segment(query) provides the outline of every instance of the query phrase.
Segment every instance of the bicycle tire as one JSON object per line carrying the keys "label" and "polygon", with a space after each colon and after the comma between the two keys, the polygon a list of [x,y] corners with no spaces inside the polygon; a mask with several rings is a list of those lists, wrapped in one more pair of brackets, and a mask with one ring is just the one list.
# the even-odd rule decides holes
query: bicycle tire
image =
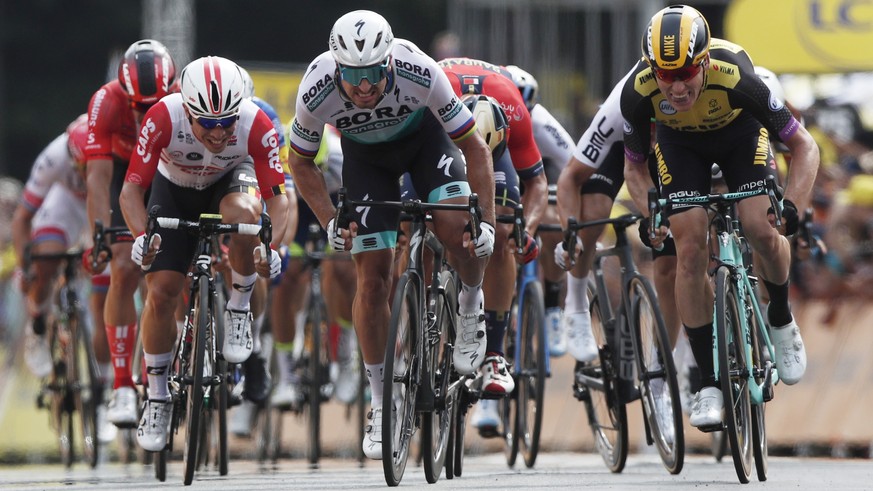
{"label": "bicycle tire", "polygon": [[[516,386],[512,393],[498,402],[498,410],[500,418],[504,444],[504,453],[508,467],[512,468],[516,463],[519,451],[519,423],[518,410],[520,381],[515,369],[510,371]],[[504,337],[504,356],[508,365],[516,366],[516,359],[519,317],[518,306],[518,295],[513,298],[510,314],[510,319]]]}
{"label": "bicycle tire", "polygon": [[307,456],[310,466],[317,466],[319,461],[321,452],[320,431],[322,395],[322,388],[327,381],[326,373],[328,360],[326,345],[328,341],[325,331],[327,317],[323,301],[318,298],[313,298],[311,293],[306,317],[305,326],[309,333],[309,351],[306,382],[308,387],[308,397],[307,406],[308,414],[307,427],[309,439],[307,450]]}
{"label": "bicycle tire", "polygon": [[517,417],[519,421],[517,427],[521,452],[526,466],[531,469],[535,464],[540,445],[546,377],[545,315],[544,298],[542,286],[537,280],[526,284],[522,309],[519,317],[522,333],[521,359],[517,362],[521,363],[521,375],[518,381],[519,385]]}
{"label": "bicycle tire", "polygon": [[[766,432],[766,424],[765,413],[766,399],[760,404],[751,404],[751,421],[753,452],[757,477],[760,482],[767,481],[768,465],[768,446]],[[746,319],[751,333],[752,347],[752,363],[755,383],[761,385],[765,382],[764,377],[765,373],[765,350],[762,330],[767,327],[760,325],[752,307],[752,302],[757,302],[756,291],[746,291]]]}
{"label": "bicycle tire", "polygon": [[157,453],[154,459],[155,471],[155,475],[157,479],[161,482],[166,482],[166,477],[167,461],[169,450],[165,448]]}
{"label": "bicycle tire", "polygon": [[751,424],[751,408],[747,376],[742,374],[746,372],[747,365],[743,331],[738,304],[738,294],[729,267],[718,267],[716,274],[716,331],[718,346],[718,369],[721,388],[724,398],[724,416],[735,469],[740,482],[748,483],[751,475],[752,459]]}
{"label": "bicycle tire", "polygon": [[434,300],[435,326],[436,331],[427,335],[425,341],[425,360],[427,371],[423,375],[429,379],[429,385],[436,399],[443,397],[444,405],[436,404],[433,411],[423,411],[421,424],[422,456],[426,480],[432,484],[437,482],[444,468],[446,456],[446,450],[452,425],[452,416],[451,407],[454,399],[446,395],[453,370],[452,356],[450,344],[455,340],[457,316],[457,286],[453,272],[449,270],[442,270],[439,276],[439,286]]}
{"label": "bicycle tire", "polygon": [[728,442],[725,433],[722,429],[718,431],[714,431],[710,433],[711,437],[710,444],[711,451],[717,463],[721,463],[728,450]]}
{"label": "bicycle tire", "polygon": [[102,387],[99,381],[99,376],[95,354],[86,329],[86,324],[82,322],[84,313],[78,311],[69,320],[69,328],[75,342],[73,355],[76,359],[75,408],[80,418],[83,446],[83,455],[90,468],[96,468],[99,462],[100,444],[98,437],[97,418],[97,410],[100,403]]}
{"label": "bicycle tire", "polygon": [[[682,412],[676,370],[666,326],[657,302],[657,296],[648,278],[640,275],[633,278],[628,285],[628,293],[632,310],[630,317],[634,338],[635,354],[637,361],[637,375],[642,394],[642,406],[646,423],[648,444],[654,443],[664,466],[670,474],[679,474],[683,468],[685,451]],[[670,408],[670,417],[662,420],[657,410],[659,403]],[[657,390],[652,390],[652,382],[660,380],[663,385]]]}
{"label": "bicycle tire", "polygon": [[599,304],[600,300],[590,283],[588,290],[592,332],[600,349],[600,356],[592,362],[577,364],[578,369],[584,374],[602,381],[603,389],[599,390],[589,387],[584,401],[589,424],[593,434],[595,447],[600,454],[607,468],[614,473],[621,473],[627,461],[628,449],[628,430],[626,406],[621,400],[618,393],[616,368],[615,369],[610,347],[614,340],[609,337],[610,333],[602,321]]}
{"label": "bicycle tire", "polygon": [[[361,355],[359,363],[359,389],[356,400],[356,403],[359,426],[358,441],[362,442],[365,437],[365,431],[367,408],[367,396],[366,391],[369,386],[365,368],[363,362],[363,358]],[[360,444],[356,449],[359,465],[362,469],[365,466],[367,459],[363,451],[363,448]]]}
{"label": "bicycle tire", "polygon": [[459,477],[462,475],[465,450],[466,417],[469,410],[470,406],[466,393],[462,389],[456,405],[454,424],[453,466],[454,476]]}
{"label": "bicycle tire", "polygon": [[213,388],[217,397],[218,425],[218,449],[217,463],[220,476],[226,476],[229,471],[228,419],[228,405],[229,389],[227,381],[228,379],[228,365],[226,361],[222,360],[217,360],[217,372],[220,376],[219,385]]}
{"label": "bicycle tire", "polygon": [[386,483],[390,486],[396,486],[400,483],[406,467],[412,436],[415,430],[417,386],[414,382],[414,372],[419,362],[416,350],[420,329],[419,294],[420,279],[413,273],[405,272],[400,278],[397,284],[391,310],[391,317],[384,362],[382,420],[382,460]]}
{"label": "bicycle tire", "polygon": [[204,402],[203,374],[206,343],[206,332],[210,318],[208,310],[209,301],[208,276],[201,276],[197,282],[197,294],[192,296],[193,305],[189,312],[195,316],[193,331],[194,350],[190,373],[186,374],[190,379],[191,383],[188,387],[188,401],[186,441],[184,456],[185,467],[183,485],[190,485],[199,460],[198,447],[201,437]]}

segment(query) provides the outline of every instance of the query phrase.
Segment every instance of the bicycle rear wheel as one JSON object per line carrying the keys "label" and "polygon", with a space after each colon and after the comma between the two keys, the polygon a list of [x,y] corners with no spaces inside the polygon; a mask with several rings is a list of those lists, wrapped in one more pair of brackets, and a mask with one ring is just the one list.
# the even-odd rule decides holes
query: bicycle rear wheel
{"label": "bicycle rear wheel", "polygon": [[625,466],[628,452],[628,436],[626,407],[619,397],[617,384],[618,380],[611,349],[614,338],[609,337],[614,333],[604,325],[600,311],[600,298],[594,291],[593,287],[589,284],[588,292],[591,317],[592,332],[600,349],[600,356],[590,363],[577,363],[576,375],[578,384],[578,378],[597,381],[597,386],[586,384],[584,390],[586,394],[583,398],[589,423],[593,433],[595,446],[608,469],[615,474],[621,472]]}
{"label": "bicycle rear wheel", "polygon": [[727,436],[729,440],[736,473],[741,483],[749,483],[752,463],[751,406],[748,385],[746,350],[741,314],[738,310],[739,297],[728,267],[720,267],[716,274],[716,330],[718,346],[718,368],[720,383],[724,398],[724,408]]}
{"label": "bicycle rear wheel", "polygon": [[498,406],[504,443],[504,453],[507,463],[510,468],[514,467],[519,451],[520,443],[519,412],[519,402],[520,382],[519,377],[516,373],[516,367],[520,368],[516,363],[516,348],[519,326],[518,298],[517,294],[513,300],[510,315],[510,321],[507,326],[504,338],[504,357],[508,366],[513,366],[511,373],[517,386],[512,393],[498,402]]}
{"label": "bicycle rear wheel", "polygon": [[[759,323],[752,306],[752,302],[757,302],[756,291],[746,293],[746,319],[751,333],[752,351],[753,378],[756,384],[760,386],[764,384],[767,373],[766,367],[769,351],[765,346],[762,330],[767,328]],[[767,481],[768,463],[768,448],[766,432],[765,409],[767,398],[766,394],[763,401],[759,404],[751,403],[751,421],[753,453],[758,481]]]}
{"label": "bicycle rear wheel", "polygon": [[646,422],[648,443],[656,445],[664,467],[672,474],[678,474],[682,470],[684,462],[684,443],[683,422],[678,383],[672,350],[663,317],[658,306],[655,292],[648,279],[642,276],[637,276],[630,281],[628,293],[632,310],[630,318],[634,335],[635,354],[637,359],[637,373],[642,394],[642,405]]}
{"label": "bicycle rear wheel", "polygon": [[418,334],[420,330],[419,294],[418,289],[419,282],[416,275],[406,272],[398,281],[392,306],[390,325],[386,346],[383,381],[382,432],[382,460],[386,483],[390,486],[397,486],[401,481],[406,465],[416,422],[416,398],[418,388],[415,373],[421,360],[417,359]]}
{"label": "bicycle rear wheel", "polygon": [[433,411],[422,411],[421,436],[423,453],[422,457],[427,483],[437,482],[445,464],[447,446],[452,425],[452,406],[455,400],[447,394],[453,366],[452,355],[449,345],[455,339],[457,312],[457,288],[453,272],[445,269],[439,276],[439,290],[436,294],[434,309],[436,316],[433,328],[428,327],[425,343],[428,384],[433,393],[435,403]]}
{"label": "bicycle rear wheel", "polygon": [[521,372],[518,381],[518,409],[517,414],[520,445],[525,464],[529,468],[533,467],[538,454],[541,434],[545,386],[546,355],[544,323],[545,319],[544,298],[541,284],[537,280],[526,284],[523,305],[519,316],[522,345],[520,350],[521,358],[518,362],[521,366]]}
{"label": "bicycle rear wheel", "polygon": [[184,455],[185,468],[184,473],[184,485],[190,485],[199,460],[198,449],[201,437],[204,403],[204,365],[206,342],[206,332],[209,327],[209,314],[208,310],[209,300],[208,280],[207,276],[200,276],[197,286],[197,293],[192,298],[193,305],[188,314],[194,318],[193,327],[193,340],[194,348],[193,357],[189,372],[185,374],[185,378],[191,381],[187,391],[188,397],[186,443]]}

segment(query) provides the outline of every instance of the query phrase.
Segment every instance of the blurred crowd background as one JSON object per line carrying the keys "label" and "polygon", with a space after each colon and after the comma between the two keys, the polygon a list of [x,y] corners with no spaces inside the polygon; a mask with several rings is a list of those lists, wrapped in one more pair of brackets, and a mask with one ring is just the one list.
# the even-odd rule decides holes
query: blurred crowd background
{"label": "blurred crowd background", "polygon": [[[129,44],[140,38],[156,38],[169,47],[179,70],[191,59],[211,54],[229,57],[251,71],[258,96],[273,104],[286,122],[292,117],[296,85],[307,63],[324,50],[333,21],[347,11],[362,8],[377,10],[391,22],[396,36],[411,40],[437,60],[447,56],[470,56],[501,64],[517,64],[539,80],[541,102],[578,138],[613,85],[640,56],[639,38],[650,15],[671,2],[660,0],[430,0],[330,1],[149,0],[72,2],[57,0],[33,0],[26,2],[0,2],[0,274],[7,279],[14,266],[9,249],[9,220],[35,156],[74,118],[85,111],[92,93],[115,74],[118,57]],[[796,268],[795,295],[830,299],[835,309],[844,298],[873,296],[873,240],[873,49],[873,10],[869,3],[849,0],[687,0],[707,17],[714,35],[744,45],[757,63],[780,75],[789,102],[800,111],[823,152],[815,199],[815,227],[829,248]],[[0,333],[17,326],[15,293],[2,281],[5,301],[0,302]]]}

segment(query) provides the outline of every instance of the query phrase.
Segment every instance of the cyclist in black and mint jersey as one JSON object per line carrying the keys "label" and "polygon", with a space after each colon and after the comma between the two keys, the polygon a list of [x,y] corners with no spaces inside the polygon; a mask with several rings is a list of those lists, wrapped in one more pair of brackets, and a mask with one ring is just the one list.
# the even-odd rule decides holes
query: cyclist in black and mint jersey
{"label": "cyclist in black and mint jersey", "polygon": [[468,218],[460,213],[434,212],[434,232],[447,248],[450,262],[461,278],[461,290],[459,294],[460,326],[453,359],[457,372],[470,375],[483,363],[486,338],[481,284],[485,266],[494,246],[494,180],[490,149],[478,134],[471,113],[453,92],[447,77],[434,60],[408,41],[394,38],[389,23],[376,12],[361,10],[342,15],[336,22],[329,37],[329,50],[311,62],[298,91],[295,120],[291,123],[289,162],[297,188],[328,234],[328,240],[335,249],[351,249],[356,264],[357,286],[353,317],[372,393],[371,406],[363,448],[369,458],[382,459],[382,372],[389,317],[389,301],[394,250],[400,211],[361,206],[351,210],[351,222],[347,229],[335,223],[336,210],[326,190],[324,180],[314,161],[326,122],[341,132],[343,156],[343,180],[350,200],[399,200],[400,194],[399,177],[409,171],[418,194],[427,202],[467,203],[471,191],[478,194],[483,216],[475,241],[465,229]]}
{"label": "cyclist in black and mint jersey", "polygon": [[[788,304],[789,241],[784,237],[797,231],[799,210],[807,209],[819,162],[818,147],[807,131],[755,73],[750,57],[741,46],[711,37],[708,24],[698,11],[683,4],[665,8],[654,15],[642,37],[643,58],[626,82],[620,103],[625,121],[625,176],[636,205],[647,214],[647,191],[653,185],[645,164],[650,146],[650,122],[653,117],[657,122],[655,151],[661,196],[668,198],[708,194],[711,186],[711,164],[718,163],[730,191],[759,189],[776,170],[768,136],[776,134],[791,150],[792,160],[785,189],[782,228],[778,229],[766,195],[746,199],[738,205],[744,232],[756,254],[762,258],[759,274],[770,299],[767,311],[780,379],[789,385],[799,382],[806,369],[806,354],[797,324]],[[676,243],[678,267],[676,285],[678,310],[702,375],[703,387],[696,397],[689,422],[694,426],[707,426],[722,422],[723,397],[714,380],[712,347],[713,291],[706,275],[708,260],[706,211],[699,207],[677,208],[670,218],[670,228]],[[667,227],[658,227],[653,244],[658,245],[666,235]]]}
{"label": "cyclist in black and mint jersey", "polygon": [[[542,157],[545,176],[550,189],[557,186],[559,175],[570,159],[573,151],[573,139],[557,119],[539,102],[539,88],[537,80],[528,72],[515,65],[508,65],[504,67],[509,71],[530,113],[534,138]],[[556,357],[564,355],[567,350],[566,334],[562,324],[563,320],[560,295],[564,284],[565,272],[555,263],[554,248],[562,239],[561,234],[553,232],[539,233],[541,244],[541,253],[539,258],[544,280],[544,304],[546,311],[546,326],[548,330],[549,356]],[[558,213],[555,208],[550,206],[543,215],[542,223],[547,224],[559,223]]]}

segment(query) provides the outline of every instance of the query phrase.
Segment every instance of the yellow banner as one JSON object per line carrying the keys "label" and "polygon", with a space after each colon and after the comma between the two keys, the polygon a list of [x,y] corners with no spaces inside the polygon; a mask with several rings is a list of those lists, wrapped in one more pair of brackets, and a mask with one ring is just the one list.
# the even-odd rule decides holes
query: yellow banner
{"label": "yellow banner", "polygon": [[265,70],[254,68],[247,68],[252,78],[256,96],[268,102],[277,112],[283,124],[287,125],[293,117],[295,112],[295,103],[298,87],[305,70],[290,70],[286,71],[276,70]]}
{"label": "yellow banner", "polygon": [[734,0],[728,7],[725,18],[726,39],[741,45],[747,50],[755,64],[766,67],[777,73],[823,73],[869,71],[873,70],[873,0]]}

